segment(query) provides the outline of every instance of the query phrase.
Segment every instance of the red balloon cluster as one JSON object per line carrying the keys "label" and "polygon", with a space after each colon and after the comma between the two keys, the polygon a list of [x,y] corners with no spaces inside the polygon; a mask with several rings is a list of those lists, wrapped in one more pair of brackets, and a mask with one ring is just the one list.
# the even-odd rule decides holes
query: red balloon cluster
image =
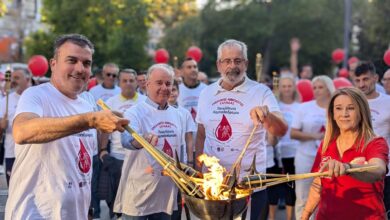
{"label": "red balloon cluster", "polygon": [[385,63],[389,66],[390,66],[390,49],[388,49],[384,54],[383,59]]}
{"label": "red balloon cluster", "polygon": [[169,59],[169,53],[166,49],[162,48],[157,50],[156,49],[154,59],[155,63],[168,63]]}
{"label": "red balloon cluster", "polygon": [[347,69],[345,68],[341,68],[338,73],[338,76],[341,77],[348,78],[349,77],[349,73]]}
{"label": "red balloon cluster", "polygon": [[311,81],[307,79],[302,79],[298,81],[296,85],[297,89],[301,96],[302,102],[305,102],[313,100],[314,96],[314,94],[312,86]]}
{"label": "red balloon cluster", "polygon": [[334,79],[333,78],[333,83],[336,89],[344,88],[349,87],[353,87],[352,83],[347,79],[343,77],[338,77]]}
{"label": "red balloon cluster", "polygon": [[202,58],[203,54],[201,49],[200,48],[195,46],[191,46],[187,51],[186,55],[187,57],[191,57],[193,59],[197,62],[199,62]]}
{"label": "red balloon cluster", "polygon": [[344,57],[344,50],[339,48],[337,49],[335,49],[332,53],[332,60],[336,63],[341,63],[339,62],[343,61]]}
{"label": "red balloon cluster", "polygon": [[39,55],[35,55],[31,57],[28,62],[28,67],[33,75],[33,76],[40,77],[45,75],[49,68],[48,61],[45,56]]}

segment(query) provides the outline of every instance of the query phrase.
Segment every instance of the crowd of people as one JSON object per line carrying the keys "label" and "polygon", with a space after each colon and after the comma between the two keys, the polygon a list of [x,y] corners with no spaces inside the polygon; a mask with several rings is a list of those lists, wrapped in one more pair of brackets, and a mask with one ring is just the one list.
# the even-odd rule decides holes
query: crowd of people
{"label": "crowd of people", "polygon": [[[106,63],[96,75],[96,85],[91,84],[94,44],[82,34],[61,35],[54,43],[53,57],[50,61],[51,81],[33,87],[31,73],[26,69],[12,69],[10,90],[0,100],[0,133],[4,134],[5,166],[9,195],[6,205],[6,219],[95,219],[101,218],[100,201],[105,199],[112,219],[142,220],[147,219],[180,219],[183,205],[181,194],[171,178],[164,174],[164,169],[124,128],[128,125],[156,148],[174,158],[177,153],[179,160],[203,172],[207,169],[196,159],[202,153],[219,158],[221,165],[229,171],[253,131],[253,137],[242,160],[240,178],[255,164],[258,172],[293,174],[325,171],[329,177],[300,180],[264,190],[256,190],[251,194],[250,212],[242,214],[252,219],[274,219],[278,203],[285,201],[287,219],[358,219],[387,219],[390,211],[390,178],[388,162],[390,133],[390,69],[385,72],[380,80],[372,62],[360,61],[350,67],[350,79],[355,87],[336,89],[330,76],[314,74],[310,63],[298,68],[299,39],[292,39],[291,46],[290,68],[282,68],[274,88],[250,79],[247,74],[248,60],[246,43],[235,40],[227,40],[218,45],[216,66],[221,78],[210,85],[206,74],[199,71],[197,61],[186,57],[177,69],[165,64],[154,64],[146,71],[137,71],[133,68],[120,68],[116,63]],[[299,79],[310,79],[314,94],[314,100],[303,102],[296,86]],[[102,99],[112,110],[104,110],[95,103]],[[376,167],[352,174],[351,169],[370,167]]]}

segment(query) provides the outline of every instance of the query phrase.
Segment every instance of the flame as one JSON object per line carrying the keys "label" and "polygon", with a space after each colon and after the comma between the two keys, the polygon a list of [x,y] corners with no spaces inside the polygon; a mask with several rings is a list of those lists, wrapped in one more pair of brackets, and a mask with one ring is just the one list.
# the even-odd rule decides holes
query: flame
{"label": "flame", "polygon": [[225,199],[229,199],[224,197],[221,193],[222,189],[223,177],[226,170],[224,167],[219,164],[219,159],[215,157],[210,157],[205,154],[203,154],[198,157],[199,161],[204,163],[204,164],[208,169],[209,172],[204,173],[203,176],[203,190],[205,193],[207,201],[208,200]]}

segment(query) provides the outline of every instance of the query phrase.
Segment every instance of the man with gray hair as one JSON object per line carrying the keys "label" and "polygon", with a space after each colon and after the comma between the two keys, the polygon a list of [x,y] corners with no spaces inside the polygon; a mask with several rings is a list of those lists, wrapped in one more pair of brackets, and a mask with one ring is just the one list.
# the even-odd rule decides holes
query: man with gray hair
{"label": "man with gray hair", "polygon": [[31,81],[32,77],[28,69],[22,68],[15,68],[11,75],[11,87],[14,91],[9,94],[8,101],[8,108],[7,110],[6,97],[5,97],[0,100],[0,134],[5,131],[5,142],[4,144],[5,152],[4,156],[5,160],[5,166],[7,185],[9,185],[9,183],[11,172],[15,159],[15,155],[14,151],[15,145],[12,135],[12,120],[14,116],[18,103],[19,99],[21,95],[27,88],[31,86]]}
{"label": "man with gray hair", "polygon": [[[118,213],[122,213],[122,219],[131,220],[151,219],[168,220],[173,211],[177,209],[177,197],[178,189],[173,182],[170,177],[162,175],[163,168],[157,162],[142,146],[127,133],[122,133],[122,146],[130,150],[125,156],[122,172],[114,207],[114,211]],[[178,109],[168,105],[168,99],[171,93],[173,84],[174,74],[173,68],[165,64],[155,64],[148,69],[146,87],[148,98],[143,102],[137,104],[126,111],[124,117],[130,120],[132,128],[158,149],[173,157],[175,150],[180,155],[183,133],[182,124],[184,124],[181,114]]]}
{"label": "man with gray hair", "polygon": [[[244,43],[236,40],[227,40],[218,47],[218,51],[217,68],[222,77],[215,83],[205,88],[200,95],[196,120],[198,124],[196,147],[196,156],[204,153],[210,156],[215,156],[220,159],[220,164],[229,171],[235,161],[242,150],[253,129],[255,129],[254,135],[246,153],[242,161],[241,170],[241,177],[249,167],[256,154],[256,165],[260,172],[266,172],[266,155],[265,136],[266,131],[275,136],[283,136],[287,130],[287,126],[279,109],[278,103],[271,90],[266,86],[249,79],[246,72],[248,64],[247,53],[247,48]],[[251,219],[258,219],[260,215],[266,210],[267,203],[266,192],[262,190],[252,194],[251,207]]]}

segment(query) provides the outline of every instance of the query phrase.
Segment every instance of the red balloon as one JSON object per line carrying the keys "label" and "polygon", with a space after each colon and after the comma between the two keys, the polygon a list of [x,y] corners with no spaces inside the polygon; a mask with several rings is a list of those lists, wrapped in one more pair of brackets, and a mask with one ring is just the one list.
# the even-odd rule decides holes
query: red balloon
{"label": "red balloon", "polygon": [[337,89],[349,87],[353,87],[352,83],[347,79],[343,77],[338,77],[334,79],[333,78],[333,83],[336,88]]}
{"label": "red balloon", "polygon": [[193,59],[197,62],[199,62],[202,58],[203,55],[201,50],[200,48],[195,46],[191,46],[187,51],[186,55],[187,57],[191,57]]}
{"label": "red balloon", "polygon": [[354,57],[350,57],[348,60],[348,64],[350,65],[354,63],[359,62],[359,59],[357,57],[353,56]]}
{"label": "red balloon", "polygon": [[162,48],[157,50],[156,49],[154,59],[155,63],[168,63],[169,59],[169,53],[166,49]]}
{"label": "red balloon", "polygon": [[338,76],[341,77],[348,78],[349,77],[349,73],[347,69],[345,68],[341,68],[338,73]]}
{"label": "red balloon", "polygon": [[302,102],[305,102],[313,100],[314,96],[314,94],[312,86],[311,81],[307,79],[302,79],[298,81],[296,85],[297,89],[301,96],[302,100]]}
{"label": "red balloon", "polygon": [[28,62],[28,67],[33,75],[33,76],[40,77],[45,75],[49,68],[48,61],[45,56],[39,55],[35,55],[31,57]]}
{"label": "red balloon", "polygon": [[332,53],[332,58],[335,63],[341,63],[339,62],[343,61],[344,57],[344,50],[339,48],[337,49],[335,49]]}
{"label": "red balloon", "polygon": [[390,49],[388,50],[384,53],[383,59],[385,63],[389,66],[390,66]]}
{"label": "red balloon", "polygon": [[96,77],[91,78],[89,79],[87,89],[88,91],[92,88],[98,84],[97,81]]}

